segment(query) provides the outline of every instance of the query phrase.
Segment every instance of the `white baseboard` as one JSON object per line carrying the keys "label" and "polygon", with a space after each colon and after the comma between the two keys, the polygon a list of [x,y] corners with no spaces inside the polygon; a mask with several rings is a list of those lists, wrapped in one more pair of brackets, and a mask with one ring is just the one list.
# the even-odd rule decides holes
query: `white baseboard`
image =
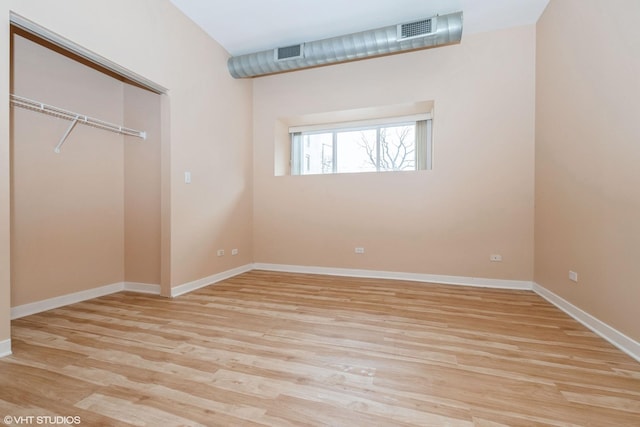
{"label": "white baseboard", "polygon": [[219,273],[200,279],[171,288],[171,297],[176,297],[210,285],[254,269],[253,264],[249,264]]}
{"label": "white baseboard", "polygon": [[11,320],[16,319],[60,307],[91,299],[118,292],[124,290],[124,284],[120,282],[99,287],[47,299],[14,307],[11,308]]}
{"label": "white baseboard", "polygon": [[[120,282],[116,283],[82,291],[14,307],[11,308],[11,320],[53,309],[122,291],[129,291],[148,294],[160,295],[161,291],[161,285],[133,282]],[[251,270],[253,267],[251,263],[246,265],[172,288],[171,293],[172,297],[178,296]]]}
{"label": "white baseboard", "polygon": [[[48,299],[18,306],[11,308],[11,320],[53,309],[122,291],[128,291],[149,294],[160,295],[161,291],[161,286],[157,284],[152,284],[133,282],[120,282],[77,292]],[[217,282],[251,270],[253,267],[251,263],[234,269],[223,272],[192,282],[188,283],[172,288],[171,296],[174,297]]]}
{"label": "white baseboard", "polygon": [[12,354],[11,347],[11,339],[7,339],[3,341],[0,341],[0,358],[8,356]]}
{"label": "white baseboard", "polygon": [[639,362],[640,362],[640,343],[620,332],[586,312],[567,301],[549,290],[534,282],[533,289],[535,292],[579,322]]}
{"label": "white baseboard", "polygon": [[161,286],[157,284],[151,284],[135,282],[124,282],[124,286],[123,290],[128,291],[147,294],[160,295],[161,291]]}
{"label": "white baseboard", "polygon": [[305,266],[259,263],[255,263],[252,269],[282,272],[286,272],[308,274],[316,274],[354,277],[388,279],[444,284],[507,289],[527,290],[531,290],[534,282],[526,281],[482,278],[411,273],[371,270]]}
{"label": "white baseboard", "polygon": [[53,309],[99,297],[115,293],[126,290],[128,291],[160,295],[160,285],[129,282],[119,282],[116,283],[77,292],[14,307],[11,308],[11,318],[12,320]]}

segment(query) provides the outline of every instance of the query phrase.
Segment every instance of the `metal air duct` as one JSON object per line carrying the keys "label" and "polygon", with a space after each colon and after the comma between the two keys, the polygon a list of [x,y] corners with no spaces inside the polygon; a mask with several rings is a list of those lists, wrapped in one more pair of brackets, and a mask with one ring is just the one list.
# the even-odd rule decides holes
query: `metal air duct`
{"label": "metal air duct", "polygon": [[406,23],[320,40],[253,53],[229,58],[227,66],[233,78],[247,78],[351,61],[391,54],[452,44],[460,42],[462,34],[462,11]]}

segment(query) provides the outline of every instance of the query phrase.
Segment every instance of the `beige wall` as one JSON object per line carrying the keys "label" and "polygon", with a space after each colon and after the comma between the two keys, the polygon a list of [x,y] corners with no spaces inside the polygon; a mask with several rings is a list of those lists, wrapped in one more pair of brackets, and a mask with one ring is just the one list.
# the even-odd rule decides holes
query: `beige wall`
{"label": "beige wall", "polygon": [[[11,265],[12,272],[11,303],[15,306],[122,281],[124,270],[124,197],[123,151],[124,136],[77,124],[67,139],[59,155],[52,151],[70,124],[68,121],[20,108],[12,108],[12,214]],[[25,97],[114,123],[123,123],[123,83],[91,69],[15,34],[13,54],[13,92]]]}
{"label": "beige wall", "polygon": [[[640,222],[640,119],[640,29],[636,23],[640,13],[640,2],[633,0],[600,1],[596,0],[552,0],[537,26],[536,190],[535,281],[587,312],[636,340],[640,340],[640,323],[637,313],[640,296]],[[578,271],[578,284],[568,280],[568,270]]]}
{"label": "beige wall", "polygon": [[[87,2],[82,0],[62,0],[54,2],[42,0],[7,0],[0,2],[0,23],[3,37],[0,41],[0,84],[0,98],[9,99],[9,39],[3,36],[8,33],[9,10],[13,11],[169,89],[168,96],[162,101],[163,129],[169,136],[163,142],[169,152],[163,153],[162,206],[170,211],[162,211],[162,222],[170,221],[161,241],[170,243],[170,248],[162,247],[163,259],[170,258],[163,270],[171,287],[248,263],[252,260],[252,213],[251,81],[233,81],[226,69],[227,53],[166,0],[103,0]],[[9,133],[9,109],[0,102],[0,218],[0,341],[9,338],[9,191]],[[233,246],[241,250],[238,256],[215,257],[215,249],[226,248],[228,254]],[[184,170],[191,170],[194,184],[184,185],[183,174]]]}
{"label": "beige wall", "polygon": [[151,284],[161,284],[161,142],[161,96],[131,85],[124,85],[124,122],[129,127],[145,131],[147,135],[146,141],[129,137],[124,145],[124,281]]}
{"label": "beige wall", "polygon": [[[459,45],[261,78],[254,80],[254,249],[256,262],[367,269],[504,279],[531,280],[533,275],[534,86],[535,26],[528,26],[465,37]],[[288,117],[377,106],[414,103],[423,101],[434,101],[434,170],[405,173],[357,174],[314,176],[274,176],[274,131],[278,120]],[[489,255],[496,253],[503,255],[503,263],[489,263]],[[365,246],[365,255],[353,254],[356,246]]]}
{"label": "beige wall", "polygon": [[[10,157],[10,113],[9,102],[0,102],[0,343],[10,338],[10,309],[11,303],[10,280]],[[0,2],[0,71],[0,98],[8,100],[10,89],[10,34],[10,27],[5,2]]]}

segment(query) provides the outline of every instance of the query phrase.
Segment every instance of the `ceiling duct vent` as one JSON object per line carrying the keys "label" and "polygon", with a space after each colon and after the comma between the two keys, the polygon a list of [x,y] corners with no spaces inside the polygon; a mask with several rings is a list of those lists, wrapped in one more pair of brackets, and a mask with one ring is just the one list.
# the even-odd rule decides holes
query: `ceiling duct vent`
{"label": "ceiling duct vent", "polygon": [[288,60],[295,59],[299,59],[304,57],[304,44],[293,45],[284,47],[276,48],[274,54],[275,52],[275,60],[278,61]]}
{"label": "ceiling duct vent", "polygon": [[432,33],[432,30],[435,26],[435,22],[437,18],[433,17],[435,18],[431,18],[409,23],[401,24],[397,26],[398,38],[400,40],[404,40],[413,38],[418,37],[423,37],[428,35]]}
{"label": "ceiling duct vent", "polygon": [[229,58],[227,65],[230,73],[234,78],[248,78],[314,67],[334,64],[386,55],[459,43],[462,36],[462,11],[412,22],[315,41],[252,53]]}

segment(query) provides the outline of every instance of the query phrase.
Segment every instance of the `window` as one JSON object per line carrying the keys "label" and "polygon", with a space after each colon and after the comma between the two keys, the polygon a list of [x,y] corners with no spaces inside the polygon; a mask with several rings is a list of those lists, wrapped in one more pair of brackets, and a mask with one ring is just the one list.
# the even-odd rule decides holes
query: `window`
{"label": "window", "polygon": [[382,120],[355,122],[330,125],[318,125],[290,128],[291,144],[291,170],[293,175],[375,172],[394,171],[410,171],[431,169],[431,119],[428,114],[415,116]]}

